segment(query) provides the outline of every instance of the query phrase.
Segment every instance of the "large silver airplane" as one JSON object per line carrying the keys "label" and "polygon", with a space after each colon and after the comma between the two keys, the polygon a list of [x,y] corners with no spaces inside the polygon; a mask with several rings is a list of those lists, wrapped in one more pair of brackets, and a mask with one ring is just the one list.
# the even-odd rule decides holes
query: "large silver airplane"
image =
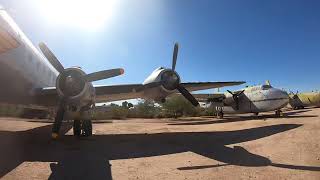
{"label": "large silver airplane", "polygon": [[275,116],[280,116],[282,113],[281,108],[285,107],[289,102],[289,97],[286,91],[272,87],[268,80],[266,84],[257,86],[248,87],[234,92],[228,91],[222,94],[193,94],[196,99],[203,102],[208,102],[210,107],[216,111],[218,117],[223,118],[224,113],[229,114],[253,113],[257,115],[261,112],[275,111]]}
{"label": "large silver airplane", "polygon": [[123,74],[124,70],[120,68],[101,71],[88,74],[78,67],[65,68],[44,43],[38,44],[43,54],[41,54],[38,50],[30,41],[4,9],[0,9],[0,82],[2,86],[0,89],[0,102],[3,103],[35,105],[50,107],[56,107],[57,111],[52,130],[52,137],[57,139],[61,125],[66,113],[71,112],[75,112],[73,117],[69,118],[74,120],[73,129],[74,135],[78,136],[82,135],[91,137],[92,133],[91,111],[94,107],[95,103],[138,98],[151,99],[163,103],[168,95],[179,92],[194,105],[197,106],[199,102],[188,92],[241,84],[245,82],[204,82],[182,83],[179,75],[175,70],[178,52],[178,46],[176,43],[174,47],[173,59],[171,68],[159,68],[153,71],[149,77],[141,84],[114,85],[104,86],[94,86],[92,82],[117,76]]}

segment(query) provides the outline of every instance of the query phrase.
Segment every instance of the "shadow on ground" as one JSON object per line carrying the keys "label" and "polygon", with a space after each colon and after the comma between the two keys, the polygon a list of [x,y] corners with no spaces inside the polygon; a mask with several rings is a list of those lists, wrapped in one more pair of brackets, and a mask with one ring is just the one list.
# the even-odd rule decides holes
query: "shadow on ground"
{"label": "shadow on ground", "polygon": [[[296,124],[282,124],[248,129],[233,131],[209,132],[183,132],[148,134],[131,134],[109,135],[98,135],[85,139],[78,139],[71,136],[64,136],[58,141],[51,141],[48,135],[52,128],[49,125],[25,131],[16,132],[4,131],[0,131],[0,165],[0,178],[2,177],[24,162],[57,162],[49,164],[52,172],[49,179],[112,179],[110,160],[156,156],[190,151],[221,162],[225,164],[229,164],[241,166],[271,166],[293,169],[316,171],[320,171],[320,167],[299,166],[282,164],[274,164],[267,158],[251,153],[240,147],[230,148],[225,145],[227,145],[249,141],[258,139],[300,127],[302,125]],[[65,127],[64,132],[70,129],[70,127]],[[192,167],[179,168],[184,170]],[[195,169],[202,167],[193,167]]]}
{"label": "shadow on ground", "polygon": [[[204,119],[198,119],[184,120],[182,119],[178,121],[180,122],[175,122],[178,120],[173,120],[174,123],[170,123],[167,125],[202,125],[215,124],[226,123],[235,122],[246,121],[261,120],[265,120],[275,118],[275,116],[270,114],[266,115],[262,115],[256,116],[249,115],[251,116],[228,116],[223,119],[210,119],[212,120]],[[298,111],[286,112],[284,117],[280,117],[280,118],[291,119],[305,118],[312,117],[319,117],[316,115],[298,115],[301,113],[307,112],[311,110],[302,110]]]}

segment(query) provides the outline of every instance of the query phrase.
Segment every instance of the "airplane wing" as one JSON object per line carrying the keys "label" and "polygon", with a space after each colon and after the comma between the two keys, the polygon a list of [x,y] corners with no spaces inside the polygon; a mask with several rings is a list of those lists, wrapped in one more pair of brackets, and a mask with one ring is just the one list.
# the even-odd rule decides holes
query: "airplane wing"
{"label": "airplane wing", "polygon": [[243,84],[246,82],[242,81],[235,81],[233,82],[196,82],[182,83],[183,86],[189,91],[194,91],[210,89],[223,87],[227,86],[231,86]]}
{"label": "airplane wing", "polygon": [[[115,85],[99,86],[95,86],[96,96],[96,103],[102,102],[106,102],[122,100],[134,99],[139,98],[143,98],[143,93],[145,89],[152,88],[151,86],[140,84],[126,84],[122,85]],[[56,105],[58,101],[58,96],[55,87],[50,87],[46,88],[39,89],[36,93],[36,104],[45,105],[47,106]],[[185,88],[189,91],[195,91],[216,88],[220,87],[229,86],[242,84],[245,82],[238,81],[233,82],[202,82],[182,83]]]}
{"label": "airplane wing", "polygon": [[[127,84],[122,85],[118,85],[98,86],[93,86],[95,87],[96,95],[96,101],[97,103],[102,102],[108,102],[113,101],[124,100],[140,98],[144,88],[145,87],[141,84]],[[47,106],[55,106],[58,102],[58,98],[59,98],[55,87],[49,87],[45,88],[37,89],[34,94],[34,104],[42,105]]]}
{"label": "airplane wing", "polygon": [[[126,85],[122,85],[102,86],[95,86],[96,92],[96,102],[105,102],[123,100],[134,99],[139,98],[143,98],[143,94],[142,96],[143,91],[149,88],[152,88],[153,86],[138,84],[130,84]],[[239,85],[244,83],[246,82],[238,81],[240,82],[237,81],[233,82],[198,82],[186,83],[182,83],[185,88],[189,91],[194,91],[203,90],[222,87],[227,86]]]}
{"label": "airplane wing", "polygon": [[[200,102],[216,101],[220,101],[225,98],[225,95],[222,93],[218,93],[216,94],[192,94],[195,99]],[[175,93],[177,94],[173,94],[168,97],[170,98],[178,96],[183,96],[179,93]]]}
{"label": "airplane wing", "polygon": [[192,94],[198,101],[202,102],[206,102],[212,100],[219,100],[225,98],[225,95],[223,93],[220,93],[216,94]]}
{"label": "airplane wing", "polygon": [[96,101],[97,103],[102,102],[108,102],[113,101],[124,100],[140,98],[142,97],[142,94],[144,89],[144,85],[140,84],[128,84],[126,85],[120,85],[100,86],[95,86],[96,94]]}

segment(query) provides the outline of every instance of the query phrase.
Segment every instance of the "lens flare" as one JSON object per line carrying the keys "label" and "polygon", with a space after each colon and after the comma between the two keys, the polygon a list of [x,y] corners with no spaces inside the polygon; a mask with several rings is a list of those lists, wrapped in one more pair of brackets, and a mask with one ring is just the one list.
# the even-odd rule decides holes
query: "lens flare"
{"label": "lens flare", "polygon": [[40,10],[42,15],[51,23],[59,24],[65,26],[70,26],[83,29],[90,30],[97,30],[104,27],[113,17],[116,1],[114,0],[38,0],[36,3]]}

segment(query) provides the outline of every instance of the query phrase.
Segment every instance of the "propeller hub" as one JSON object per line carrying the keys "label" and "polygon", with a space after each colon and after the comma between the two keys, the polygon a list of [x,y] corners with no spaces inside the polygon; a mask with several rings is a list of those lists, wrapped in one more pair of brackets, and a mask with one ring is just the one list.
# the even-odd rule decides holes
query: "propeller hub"
{"label": "propeller hub", "polygon": [[166,89],[171,91],[176,89],[179,86],[180,82],[180,78],[178,74],[175,71],[171,70],[167,70],[169,71],[165,71],[161,76],[161,79],[163,87]]}
{"label": "propeller hub", "polygon": [[78,95],[82,93],[80,92],[83,92],[86,86],[86,82],[85,77],[84,79],[85,74],[83,71],[78,68],[69,68],[67,69],[66,69],[58,76],[56,84],[58,93],[62,96],[67,97],[73,97]]}

